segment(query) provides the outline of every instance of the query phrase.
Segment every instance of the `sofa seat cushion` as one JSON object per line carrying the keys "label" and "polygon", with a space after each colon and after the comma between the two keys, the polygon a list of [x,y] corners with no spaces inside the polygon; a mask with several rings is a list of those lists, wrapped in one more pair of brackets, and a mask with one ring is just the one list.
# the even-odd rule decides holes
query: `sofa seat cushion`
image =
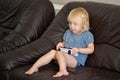
{"label": "sofa seat cushion", "polygon": [[24,72],[28,70],[32,65],[22,66],[23,67],[18,67],[14,69],[10,72],[9,80],[120,80],[120,73],[118,72],[113,71],[105,69],[99,68],[90,67],[86,66],[86,67],[71,69],[73,68],[68,68],[68,70],[70,74],[69,76],[65,76],[58,78],[53,78],[53,76],[58,70],[58,66],[52,63],[49,64],[43,67],[39,68],[39,72],[37,72],[31,75],[32,76],[28,75],[25,75]]}

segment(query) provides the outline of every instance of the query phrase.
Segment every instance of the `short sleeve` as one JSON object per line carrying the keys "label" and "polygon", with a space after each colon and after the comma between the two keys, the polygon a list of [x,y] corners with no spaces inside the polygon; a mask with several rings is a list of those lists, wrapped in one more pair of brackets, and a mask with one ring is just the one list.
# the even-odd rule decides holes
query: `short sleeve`
{"label": "short sleeve", "polygon": [[65,32],[63,36],[63,41],[66,41],[68,32],[68,30],[66,31]]}
{"label": "short sleeve", "polygon": [[89,43],[94,43],[94,38],[92,33],[90,32],[88,32],[86,36],[86,45],[91,44]]}

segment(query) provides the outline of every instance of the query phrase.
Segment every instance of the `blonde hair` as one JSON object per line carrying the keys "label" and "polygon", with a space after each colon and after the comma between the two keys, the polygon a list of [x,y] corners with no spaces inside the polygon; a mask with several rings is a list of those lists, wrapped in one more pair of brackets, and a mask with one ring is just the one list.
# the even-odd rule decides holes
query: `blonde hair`
{"label": "blonde hair", "polygon": [[89,24],[89,15],[87,11],[83,8],[81,7],[77,7],[79,8],[76,8],[71,11],[70,12],[67,18],[68,20],[69,21],[71,17],[77,17],[81,19],[84,25],[83,28],[84,26],[84,31],[88,31],[90,29]]}

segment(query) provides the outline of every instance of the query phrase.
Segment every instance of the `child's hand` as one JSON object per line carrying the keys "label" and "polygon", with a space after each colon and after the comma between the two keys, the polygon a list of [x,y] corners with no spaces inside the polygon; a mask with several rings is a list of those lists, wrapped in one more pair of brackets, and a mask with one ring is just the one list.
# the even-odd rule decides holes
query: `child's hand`
{"label": "child's hand", "polygon": [[78,53],[79,51],[79,49],[77,48],[72,48],[72,55],[74,55]]}
{"label": "child's hand", "polygon": [[58,49],[64,47],[64,42],[59,42],[56,47],[57,50],[60,50]]}

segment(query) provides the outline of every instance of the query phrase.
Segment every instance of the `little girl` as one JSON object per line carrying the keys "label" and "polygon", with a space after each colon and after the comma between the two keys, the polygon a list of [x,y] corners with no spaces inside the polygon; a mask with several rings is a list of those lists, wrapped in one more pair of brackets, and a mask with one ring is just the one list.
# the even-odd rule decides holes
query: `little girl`
{"label": "little girl", "polygon": [[[38,68],[49,63],[52,59],[56,60],[58,65],[59,65],[59,71],[54,75],[52,76],[55,77],[59,77],[69,75],[69,72],[67,71],[67,67],[74,68],[79,68],[85,65],[86,60],[88,56],[88,54],[92,54],[94,50],[94,39],[92,34],[89,30],[89,16],[87,12],[84,8],[80,7],[78,8],[76,8],[71,11],[68,16],[67,21],[68,19],[69,28],[64,34],[63,38],[63,42],[59,42],[56,47],[56,50],[52,50],[47,53],[38,59],[34,64],[29,70],[25,72],[25,74],[29,74],[29,75],[33,74],[33,73],[38,71]],[[69,54],[64,50],[59,49],[61,48],[66,49],[64,48],[69,49],[70,47],[71,54]]]}

